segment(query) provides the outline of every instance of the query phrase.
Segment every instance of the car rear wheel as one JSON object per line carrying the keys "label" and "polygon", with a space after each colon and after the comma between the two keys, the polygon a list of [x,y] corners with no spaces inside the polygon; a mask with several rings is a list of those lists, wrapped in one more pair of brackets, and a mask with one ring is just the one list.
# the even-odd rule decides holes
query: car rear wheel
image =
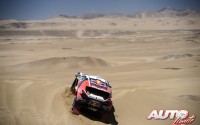
{"label": "car rear wheel", "polygon": [[102,114],[101,119],[101,121],[105,123],[109,123],[110,121],[110,112],[109,111],[105,111],[100,114]]}

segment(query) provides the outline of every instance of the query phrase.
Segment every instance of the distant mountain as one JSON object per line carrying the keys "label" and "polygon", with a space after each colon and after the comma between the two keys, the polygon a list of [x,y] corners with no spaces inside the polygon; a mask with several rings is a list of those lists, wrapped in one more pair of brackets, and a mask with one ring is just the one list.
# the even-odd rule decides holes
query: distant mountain
{"label": "distant mountain", "polygon": [[99,13],[88,13],[84,14],[80,16],[70,16],[62,14],[57,17],[60,18],[69,18],[84,19],[92,19],[104,17],[111,18],[117,18],[128,17],[128,15],[116,13],[107,14]]}
{"label": "distant mountain", "polygon": [[173,8],[169,7],[165,7],[165,8],[155,11],[150,11],[135,13],[137,14],[128,15],[116,13],[107,14],[99,13],[87,13],[80,16],[74,16],[62,15],[64,14],[57,16],[60,18],[71,18],[88,19],[92,19],[105,17],[108,18],[159,18],[168,17],[172,18],[183,17],[189,18],[196,17],[200,17],[200,12],[192,9],[177,10]]}
{"label": "distant mountain", "polygon": [[170,7],[166,7],[162,9],[157,11],[151,11],[138,13],[133,15],[133,17],[140,18],[156,18],[171,17],[171,18],[178,17],[200,17],[200,12],[197,11],[192,9],[178,10],[175,9]]}
{"label": "distant mountain", "polygon": [[61,18],[79,18],[76,16],[71,16],[62,14],[57,17]]}
{"label": "distant mountain", "polygon": [[23,28],[27,28],[28,26],[29,25],[25,22],[12,22],[7,24],[1,25],[0,24],[0,29],[12,29]]}
{"label": "distant mountain", "polygon": [[135,13],[137,14],[128,15],[116,13],[107,14],[99,13],[87,13],[80,16],[73,16],[63,15],[59,15],[59,17],[64,18],[71,18],[88,19],[92,19],[105,17],[108,18],[158,18],[169,17],[171,18],[184,17],[188,18],[193,17],[200,17],[200,12],[192,9],[177,10],[173,8],[169,7],[165,7],[165,8],[155,11],[150,11]]}

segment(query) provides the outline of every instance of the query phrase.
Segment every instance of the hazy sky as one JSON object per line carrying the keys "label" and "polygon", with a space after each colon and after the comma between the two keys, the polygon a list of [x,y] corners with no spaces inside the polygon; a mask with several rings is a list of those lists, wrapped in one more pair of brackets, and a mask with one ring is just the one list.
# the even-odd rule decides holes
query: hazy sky
{"label": "hazy sky", "polygon": [[180,9],[191,8],[195,9],[200,10],[200,0],[0,0],[0,18],[3,19],[16,19],[21,20],[38,19],[42,19],[51,18],[61,14],[70,15],[81,15],[81,14],[94,12],[95,13],[114,13],[131,14],[136,12],[152,10],[157,10],[162,8],[168,6],[172,7],[176,9]]}

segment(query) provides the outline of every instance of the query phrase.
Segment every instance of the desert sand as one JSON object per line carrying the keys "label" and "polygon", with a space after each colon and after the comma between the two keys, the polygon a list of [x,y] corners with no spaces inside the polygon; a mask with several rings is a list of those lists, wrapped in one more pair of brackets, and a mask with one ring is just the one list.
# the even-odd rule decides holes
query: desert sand
{"label": "desert sand", "polygon": [[57,18],[49,20],[25,21],[22,22],[13,20],[7,21],[1,19],[0,43],[0,125],[94,125],[105,124],[90,115],[83,115],[75,116],[70,111],[73,96],[70,94],[69,90],[74,78],[74,74],[78,71],[89,74],[98,75],[110,82],[112,86],[113,96],[113,103],[115,110],[109,124],[130,125],[170,125],[174,120],[167,119],[165,120],[147,120],[146,117],[150,114],[152,110],[165,110],[169,109],[178,110],[184,109],[189,111],[190,116],[194,114],[197,117],[193,125],[199,125],[200,121],[200,46],[200,18],[114,18],[101,18],[84,20],[82,19],[72,19]]}

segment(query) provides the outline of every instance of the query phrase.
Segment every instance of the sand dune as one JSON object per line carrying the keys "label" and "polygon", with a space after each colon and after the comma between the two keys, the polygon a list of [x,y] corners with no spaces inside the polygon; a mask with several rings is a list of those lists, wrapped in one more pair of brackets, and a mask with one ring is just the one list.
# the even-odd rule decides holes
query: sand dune
{"label": "sand dune", "polygon": [[57,37],[55,36],[60,37],[75,37],[76,35],[76,31],[70,30],[0,30],[0,36],[49,36],[54,37],[52,36]]}
{"label": "sand dune", "polygon": [[112,86],[113,94],[113,103],[114,107],[111,114],[110,124],[118,125],[131,125],[135,124],[140,125],[168,125],[172,124],[174,120],[145,120],[152,110],[170,109],[177,110],[188,110],[190,116],[194,114],[197,118],[192,125],[196,125],[200,123],[200,114],[198,109],[200,105],[199,96],[200,66],[199,61],[200,59],[199,18],[134,18],[124,17],[122,18],[118,16],[116,19],[105,17],[91,19],[63,18],[57,18],[48,20],[36,21],[25,21],[25,24],[19,21],[0,21],[1,28],[0,33],[0,105],[0,125],[99,125],[104,124],[93,112],[84,111],[78,116],[73,115],[70,111],[73,97],[69,90],[74,78],[74,73],[79,71],[94,75],[98,75],[109,81]]}
{"label": "sand dune", "polygon": [[188,95],[181,95],[179,96],[185,98],[196,101],[200,101],[200,96]]}
{"label": "sand dune", "polygon": [[26,30],[23,29],[19,30],[0,30],[0,36],[8,37],[19,36],[28,36],[26,37],[33,36],[38,36],[38,37],[42,36],[51,37],[59,37],[72,38],[76,37],[81,38],[108,38],[124,36],[131,36],[136,34],[136,32],[135,31],[127,30],[122,31],[118,30]]}
{"label": "sand dune", "polygon": [[166,61],[171,60],[180,59],[192,57],[194,56],[191,54],[184,54],[182,55],[170,55],[158,58],[158,60],[163,61],[165,61],[168,60]]}
{"label": "sand dune", "polygon": [[106,67],[111,66],[110,64],[102,59],[93,57],[79,57],[73,56],[75,57],[55,57],[39,60],[34,61],[20,64],[15,65],[5,69],[4,71],[11,72],[19,72],[27,71],[31,72],[40,71],[53,71],[63,69],[76,69],[80,68],[95,67]]}

